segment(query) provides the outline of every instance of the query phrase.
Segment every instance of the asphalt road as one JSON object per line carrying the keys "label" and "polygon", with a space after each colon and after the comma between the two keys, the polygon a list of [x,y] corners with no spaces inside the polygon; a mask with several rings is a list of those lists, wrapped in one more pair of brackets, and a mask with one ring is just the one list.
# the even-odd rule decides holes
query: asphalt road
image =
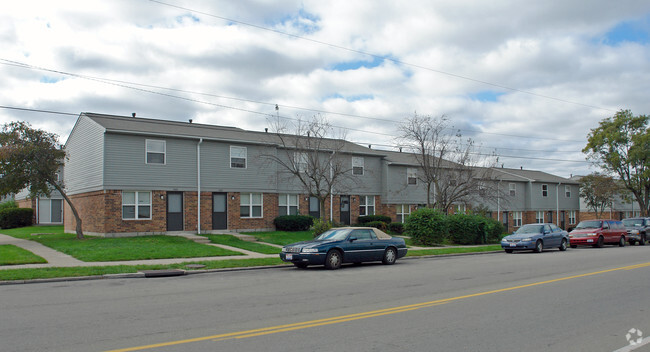
{"label": "asphalt road", "polygon": [[[488,254],[471,256],[399,260],[396,265],[367,264],[330,271],[315,267],[304,270],[290,268],[227,272],[168,278],[118,279],[0,286],[0,351],[221,351],[591,351],[613,351],[629,345],[626,335],[632,328],[650,333],[650,246],[569,249],[566,253],[553,250],[542,253]],[[650,343],[637,350],[650,350]]]}

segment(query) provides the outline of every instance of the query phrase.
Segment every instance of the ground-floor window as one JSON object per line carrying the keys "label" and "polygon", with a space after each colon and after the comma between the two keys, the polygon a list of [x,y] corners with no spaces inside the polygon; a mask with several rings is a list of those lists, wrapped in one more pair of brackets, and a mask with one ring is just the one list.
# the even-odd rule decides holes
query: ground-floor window
{"label": "ground-floor window", "polygon": [[62,199],[38,199],[38,223],[42,224],[51,223],[62,223],[63,219],[63,204]]}
{"label": "ground-floor window", "polygon": [[452,207],[454,207],[454,213],[457,214],[465,214],[467,209],[465,204],[456,204]]}
{"label": "ground-floor window", "polygon": [[374,196],[360,196],[360,208],[359,212],[360,216],[373,215],[375,214],[375,200]]}
{"label": "ground-floor window", "polygon": [[513,224],[515,227],[519,227],[522,226],[522,212],[520,211],[514,211],[513,213],[512,211],[513,217]]}
{"label": "ground-floor window", "polygon": [[407,204],[397,204],[396,206],[396,210],[397,222],[404,223],[410,214],[410,206]]}
{"label": "ground-floor window", "polygon": [[286,215],[298,215],[298,195],[294,194],[279,194],[279,216]]}
{"label": "ground-floor window", "polygon": [[544,223],[544,212],[542,211],[537,211],[536,214],[536,223]]}
{"label": "ground-floor window", "polygon": [[240,199],[240,216],[243,218],[262,218],[262,193],[242,193]]}
{"label": "ground-floor window", "polygon": [[569,220],[569,224],[572,225],[576,224],[576,212],[574,211],[569,211],[568,214]]}
{"label": "ground-floor window", "polygon": [[134,220],[151,219],[151,192],[147,191],[122,191],[122,218],[125,220]]}

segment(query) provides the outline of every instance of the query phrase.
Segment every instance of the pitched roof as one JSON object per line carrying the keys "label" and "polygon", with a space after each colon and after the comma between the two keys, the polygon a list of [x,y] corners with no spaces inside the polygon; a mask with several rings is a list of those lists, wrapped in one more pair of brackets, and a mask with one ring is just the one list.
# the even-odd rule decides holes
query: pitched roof
{"label": "pitched roof", "polygon": [[580,184],[577,181],[543,172],[542,171],[521,169],[499,168],[491,168],[496,174],[496,178],[506,181],[514,181],[537,182],[562,183],[563,184]]}

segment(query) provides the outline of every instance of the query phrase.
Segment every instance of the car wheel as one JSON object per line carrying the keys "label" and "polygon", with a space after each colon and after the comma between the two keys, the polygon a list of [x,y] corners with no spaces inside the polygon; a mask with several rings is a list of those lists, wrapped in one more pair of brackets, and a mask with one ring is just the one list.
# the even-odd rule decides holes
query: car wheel
{"label": "car wheel", "polygon": [[307,263],[297,262],[295,263],[293,263],[295,267],[303,269],[307,267],[308,265]]}
{"label": "car wheel", "polygon": [[325,262],[325,266],[327,269],[334,270],[340,268],[342,261],[342,257],[341,253],[337,250],[330,250],[327,254]]}
{"label": "car wheel", "polygon": [[541,240],[538,240],[536,243],[534,251],[536,253],[541,253],[543,250],[543,244]]}
{"label": "car wheel", "polygon": [[387,248],[384,254],[382,262],[383,264],[390,265],[394,264],[397,258],[397,254],[395,248],[391,247]]}
{"label": "car wheel", "polygon": [[626,243],[624,236],[621,236],[619,240],[619,247],[624,247]]}
{"label": "car wheel", "polygon": [[601,236],[600,236],[597,241],[597,242],[594,246],[598,248],[602,248],[604,244],[604,238]]}
{"label": "car wheel", "polygon": [[579,246],[575,245],[570,245],[570,247],[575,249],[576,248]]}
{"label": "car wheel", "polygon": [[567,249],[567,243],[566,239],[562,239],[561,244],[559,247],[559,250],[562,251],[566,251]]}
{"label": "car wheel", "polygon": [[644,245],[646,244],[646,236],[644,233],[642,236],[641,234],[641,239],[639,244],[643,246]]}
{"label": "car wheel", "polygon": [[510,254],[513,253],[513,249],[505,249],[505,252]]}

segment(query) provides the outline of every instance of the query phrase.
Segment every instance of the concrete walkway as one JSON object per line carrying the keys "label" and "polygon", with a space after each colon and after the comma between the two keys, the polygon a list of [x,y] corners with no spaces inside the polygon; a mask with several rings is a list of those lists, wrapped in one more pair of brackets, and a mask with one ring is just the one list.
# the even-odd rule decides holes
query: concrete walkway
{"label": "concrete walkway", "polygon": [[[40,264],[6,265],[0,266],[0,270],[30,268],[69,267],[109,266],[128,265],[144,265],[171,264],[187,262],[240,259],[263,258],[277,258],[278,254],[263,254],[229,246],[211,243],[204,243],[204,244],[226,249],[243,254],[242,255],[230,256],[203,257],[193,258],[177,258],[127,261],[93,262],[83,262],[68,255],[45,246],[37,242],[28,240],[20,239],[5,235],[0,234],[0,245],[13,245],[29,251],[36,255],[42,257],[48,263]],[[178,235],[192,239],[195,234],[179,234]]]}

